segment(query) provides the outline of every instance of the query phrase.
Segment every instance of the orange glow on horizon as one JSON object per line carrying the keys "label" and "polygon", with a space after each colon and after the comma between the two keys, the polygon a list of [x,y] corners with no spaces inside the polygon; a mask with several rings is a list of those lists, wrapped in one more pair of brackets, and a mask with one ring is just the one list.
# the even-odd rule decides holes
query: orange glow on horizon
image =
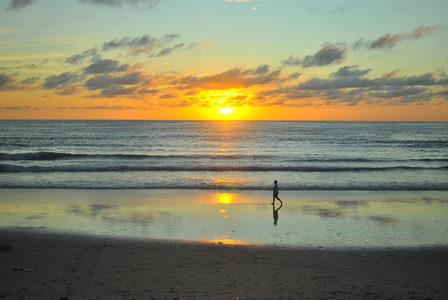
{"label": "orange glow on horizon", "polygon": [[[233,89],[235,90],[203,91],[190,98],[192,104],[188,106],[177,107],[173,106],[143,106],[140,101],[121,98],[110,99],[106,102],[98,100],[98,105],[93,105],[90,99],[76,95],[59,96],[55,95],[50,96],[44,95],[39,92],[13,91],[2,91],[2,106],[7,107],[23,107],[23,109],[8,109],[0,110],[0,119],[7,120],[45,119],[66,120],[194,120],[272,120],[323,121],[437,121],[448,122],[448,108],[434,101],[424,106],[415,104],[388,106],[343,106],[331,105],[294,107],[272,106],[253,106],[257,101],[253,97],[253,91],[246,91],[242,89]],[[223,114],[218,111],[225,107],[230,107],[234,109],[231,114]],[[51,99],[51,104],[42,104],[45,99]],[[77,108],[70,107],[66,103],[76,103]],[[116,106],[113,110],[104,108],[103,107]],[[14,100],[17,95],[20,101]],[[134,107],[129,109],[130,103]],[[94,109],[87,108],[98,106]],[[64,105],[65,109],[59,108]],[[251,100],[249,104],[246,100]],[[34,103],[32,107],[28,105]]]}

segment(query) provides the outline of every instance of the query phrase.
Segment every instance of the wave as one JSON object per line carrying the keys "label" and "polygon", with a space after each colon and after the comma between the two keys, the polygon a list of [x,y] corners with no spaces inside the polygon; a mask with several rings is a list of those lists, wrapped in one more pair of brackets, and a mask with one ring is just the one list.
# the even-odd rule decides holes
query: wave
{"label": "wave", "polygon": [[141,171],[152,172],[361,172],[390,171],[419,170],[448,170],[448,166],[428,167],[404,166],[378,167],[361,167],[357,166],[351,167],[339,167],[327,166],[319,167],[299,166],[295,167],[279,166],[178,166],[125,166],[121,165],[117,166],[87,166],[83,165],[67,166],[24,166],[8,164],[0,164],[0,173],[30,173],[53,172],[137,172]]}
{"label": "wave", "polygon": [[42,161],[94,159],[96,158],[111,159],[148,160],[155,159],[210,159],[214,160],[227,159],[241,159],[248,160],[263,159],[279,161],[294,162],[296,163],[301,162],[343,162],[352,163],[399,162],[448,162],[448,158],[435,158],[405,159],[390,159],[386,158],[382,159],[355,157],[351,158],[337,157],[309,157],[305,158],[276,155],[258,154],[243,154],[227,153],[219,154],[215,153],[187,154],[171,154],[167,155],[151,154],[125,154],[93,153],[80,153],[58,152],[49,152],[42,151],[38,152],[10,153],[0,153],[0,161]]}
{"label": "wave", "polygon": [[[163,155],[139,154],[79,154],[59,152],[30,152],[26,153],[0,153],[0,160],[7,161],[37,161],[54,160],[77,159],[102,158],[109,159],[164,159],[183,158],[190,159],[194,158],[199,159],[207,158],[235,159],[233,158],[243,157],[247,158],[247,155],[233,154],[185,154]],[[257,158],[272,157],[267,155],[256,155]]]}

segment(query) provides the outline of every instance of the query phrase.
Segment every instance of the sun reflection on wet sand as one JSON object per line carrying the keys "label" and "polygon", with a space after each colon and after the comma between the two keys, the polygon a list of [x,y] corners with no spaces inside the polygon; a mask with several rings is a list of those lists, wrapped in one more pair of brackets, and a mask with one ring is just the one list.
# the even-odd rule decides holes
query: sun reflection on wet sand
{"label": "sun reflection on wet sand", "polygon": [[217,202],[221,204],[225,204],[227,205],[232,203],[233,201],[233,195],[228,193],[216,193]]}
{"label": "sun reflection on wet sand", "polygon": [[230,232],[228,233],[214,236],[201,241],[201,242],[209,244],[216,244],[235,245],[250,245],[251,243],[234,238],[233,239],[230,235],[234,232]]}

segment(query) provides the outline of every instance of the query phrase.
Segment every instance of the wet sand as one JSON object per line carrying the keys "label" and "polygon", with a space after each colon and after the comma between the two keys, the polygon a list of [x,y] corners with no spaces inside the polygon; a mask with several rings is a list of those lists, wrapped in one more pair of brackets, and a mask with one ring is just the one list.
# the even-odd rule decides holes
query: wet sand
{"label": "wet sand", "polygon": [[[448,192],[405,192],[281,191],[279,196],[285,201],[281,209],[276,202],[274,215],[271,191],[217,191],[195,190],[94,190],[0,189],[0,228],[44,228],[46,232],[69,233],[107,237],[118,237],[200,242],[288,246],[333,249],[405,247],[448,247]],[[279,218],[274,225],[274,217]]]}
{"label": "wet sand", "polygon": [[166,241],[92,237],[64,234],[52,234],[40,229],[1,229],[0,234],[0,298],[11,299],[446,299],[448,295],[448,248],[383,249],[333,250],[306,249],[286,247],[191,243]]}

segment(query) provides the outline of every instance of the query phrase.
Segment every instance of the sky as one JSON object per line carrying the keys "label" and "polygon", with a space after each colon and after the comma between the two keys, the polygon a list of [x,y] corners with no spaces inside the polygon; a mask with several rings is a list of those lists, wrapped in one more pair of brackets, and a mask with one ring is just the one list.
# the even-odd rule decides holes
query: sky
{"label": "sky", "polygon": [[301,0],[16,0],[1,0],[0,5],[0,119],[102,119],[197,120],[335,120],[378,121],[448,121],[448,0],[379,0],[375,1]]}

